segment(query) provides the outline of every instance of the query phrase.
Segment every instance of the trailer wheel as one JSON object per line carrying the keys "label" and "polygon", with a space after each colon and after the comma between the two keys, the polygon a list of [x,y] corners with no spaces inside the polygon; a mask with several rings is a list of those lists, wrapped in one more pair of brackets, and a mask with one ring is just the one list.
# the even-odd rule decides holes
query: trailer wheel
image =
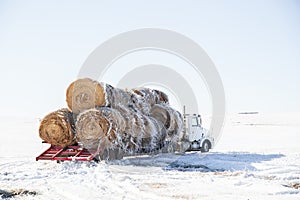
{"label": "trailer wheel", "polygon": [[203,152],[208,152],[210,148],[210,142],[207,140],[205,140],[202,145],[201,150],[201,152],[205,153]]}

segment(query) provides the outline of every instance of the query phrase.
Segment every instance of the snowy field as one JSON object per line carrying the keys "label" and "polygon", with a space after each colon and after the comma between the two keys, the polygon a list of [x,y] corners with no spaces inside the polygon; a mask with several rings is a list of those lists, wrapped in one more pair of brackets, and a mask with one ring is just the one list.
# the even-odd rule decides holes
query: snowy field
{"label": "snowy field", "polygon": [[300,114],[290,113],[281,114],[231,115],[227,117],[223,133],[216,147],[209,153],[191,152],[184,155],[167,154],[152,156],[128,157],[122,160],[96,163],[87,163],[65,162],[60,164],[49,161],[35,161],[35,157],[47,147],[41,141],[38,136],[38,129],[39,123],[38,119],[1,118],[0,125],[1,142],[0,147],[0,195],[10,196],[3,191],[18,193],[12,198],[21,199],[231,199],[289,199],[300,199]]}

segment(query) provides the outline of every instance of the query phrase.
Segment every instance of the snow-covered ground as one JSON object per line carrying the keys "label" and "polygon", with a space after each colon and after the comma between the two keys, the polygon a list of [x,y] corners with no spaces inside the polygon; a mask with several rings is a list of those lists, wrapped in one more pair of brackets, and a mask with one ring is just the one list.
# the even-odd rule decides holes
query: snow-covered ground
{"label": "snow-covered ground", "polygon": [[47,147],[39,142],[38,129],[39,121],[35,119],[26,119],[4,118],[0,120],[0,190],[11,191],[21,190],[32,192],[26,195],[17,195],[13,198],[22,199],[231,199],[300,199],[300,191],[299,187],[300,179],[300,114],[294,113],[283,114],[231,115],[227,117],[223,133],[215,149],[206,155],[198,152],[191,152],[183,155],[167,154],[152,156],[128,157],[122,160],[96,163],[86,163],[66,162],[59,164],[49,161],[35,161],[35,157]]}

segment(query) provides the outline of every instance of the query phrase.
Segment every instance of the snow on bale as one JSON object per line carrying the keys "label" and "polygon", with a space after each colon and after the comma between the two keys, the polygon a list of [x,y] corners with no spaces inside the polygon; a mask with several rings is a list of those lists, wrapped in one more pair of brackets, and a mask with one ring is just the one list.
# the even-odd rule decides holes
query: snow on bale
{"label": "snow on bale", "polygon": [[116,110],[112,108],[106,107],[98,107],[98,108],[87,110],[83,112],[78,116],[76,124],[76,132],[77,130],[76,139],[77,141],[83,144],[84,147],[88,149],[95,149],[100,148],[107,149],[115,147],[120,141],[124,132],[126,127],[126,123],[122,115]]}
{"label": "snow on bale", "polygon": [[[75,81],[70,84],[66,93],[66,100],[69,108],[74,114],[78,115],[75,127],[76,131],[73,129],[75,121],[68,118],[73,114],[64,110],[63,114],[59,114],[59,118],[52,117],[52,123],[57,124],[61,123],[60,127],[52,124],[53,128],[48,128],[45,132],[45,123],[49,117],[45,117],[45,122],[41,123],[40,130],[40,137],[52,145],[68,145],[75,141],[82,144],[86,149],[109,149],[120,148],[128,152],[149,152],[162,148],[166,138],[170,139],[180,136],[182,129],[183,120],[180,113],[170,107],[168,97],[165,93],[147,88],[135,88],[128,91],[114,87],[108,84],[98,82],[88,78],[83,78]],[[63,137],[67,132],[69,135]],[[62,139],[68,138],[67,141]]]}
{"label": "snow on bale", "polygon": [[183,123],[182,116],[179,112],[175,110],[168,105],[164,104],[155,104],[151,109],[149,114],[156,119],[162,123],[166,129],[167,133],[169,136],[176,135],[180,135],[183,127]]}
{"label": "snow on bale", "polygon": [[115,88],[108,84],[98,82],[94,80],[87,78],[82,78],[84,79],[79,79],[71,83],[68,88],[66,94],[66,99],[68,106],[73,112],[78,114],[83,111],[92,108],[104,106],[114,107],[120,105],[129,106],[130,103],[132,103],[131,98],[129,93],[121,89]]}
{"label": "snow on bale", "polygon": [[123,106],[120,105],[115,108],[120,112],[124,119],[126,123],[126,127],[122,138],[122,143],[121,145],[123,149],[126,149],[130,151],[134,151],[138,149],[140,147],[142,138],[144,137],[145,131],[144,121],[142,117],[143,115],[131,107],[127,107]]}
{"label": "snow on bale", "polygon": [[120,106],[116,108],[100,107],[84,111],[77,117],[76,128],[77,132],[76,137],[76,141],[81,143],[86,149],[109,149],[120,148],[127,152],[151,151],[159,148],[166,135],[165,129],[162,123],[158,122],[155,118],[137,113],[131,109]]}
{"label": "snow on bale", "polygon": [[108,84],[102,83],[101,84],[105,86],[106,98],[106,105],[115,108],[113,107],[123,106],[127,107],[131,105],[132,105],[131,96],[132,95],[128,92],[124,90],[118,88],[114,88],[114,87]]}
{"label": "snow on bale", "polygon": [[66,94],[66,99],[69,109],[73,112],[78,114],[82,111],[92,108],[99,107],[103,106],[116,107],[120,105],[127,107],[132,107],[135,109],[137,109],[144,114],[148,114],[151,107],[155,104],[165,103],[168,104],[168,98],[166,94],[160,91],[156,90],[152,90],[148,88],[137,88],[133,89],[129,92],[112,86],[108,84],[98,82],[94,80],[87,78],[82,78],[84,79],[79,79],[71,83],[68,88]]}
{"label": "snow on bale", "polygon": [[141,149],[144,152],[148,152],[157,150],[161,148],[166,137],[166,131],[162,123],[154,118],[150,116],[144,116],[143,119],[144,119],[145,133],[144,137],[142,138]]}
{"label": "snow on bale", "polygon": [[73,115],[68,109],[61,109],[51,113],[44,117],[40,124],[39,131],[39,137],[48,143],[55,145],[61,146],[65,146],[70,145],[74,143],[75,127]]}
{"label": "snow on bale", "polygon": [[166,94],[162,92],[157,90],[153,90],[148,88],[135,88],[130,91],[131,93],[131,99],[133,103],[138,110],[144,114],[148,115],[151,108],[153,106],[156,104],[164,103],[167,104],[169,103],[168,98]]}
{"label": "snow on bale", "polygon": [[153,90],[158,96],[159,98],[157,103],[162,103],[169,104],[169,100],[167,95],[163,92],[158,90]]}

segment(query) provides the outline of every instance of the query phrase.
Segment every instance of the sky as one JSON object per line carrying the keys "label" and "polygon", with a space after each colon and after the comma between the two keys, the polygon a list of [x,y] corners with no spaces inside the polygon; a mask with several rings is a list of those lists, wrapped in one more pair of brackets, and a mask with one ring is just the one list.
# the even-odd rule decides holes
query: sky
{"label": "sky", "polygon": [[[84,1],[13,1],[0,1],[0,116],[32,116],[40,118],[49,112],[66,106],[65,97],[65,92],[69,84],[75,80],[82,65],[91,52],[98,46],[112,37],[121,33],[141,28],[158,28],[172,30],[182,34],[196,42],[203,48],[214,63],[222,79],[226,97],[226,111],[230,113],[249,111],[270,112],[300,112],[300,106],[300,11],[300,1],[285,0],[261,1],[195,1],[176,1],[172,0],[160,1]],[[142,56],[132,54],[115,64],[115,68],[129,69],[134,63],[147,64],[152,57],[157,63],[166,60],[175,65],[180,62],[167,55],[158,55],[149,53]],[[203,95],[202,107],[205,114],[210,112],[210,100],[207,91],[202,85],[198,95]],[[113,76],[106,76],[106,81],[114,82]]]}

